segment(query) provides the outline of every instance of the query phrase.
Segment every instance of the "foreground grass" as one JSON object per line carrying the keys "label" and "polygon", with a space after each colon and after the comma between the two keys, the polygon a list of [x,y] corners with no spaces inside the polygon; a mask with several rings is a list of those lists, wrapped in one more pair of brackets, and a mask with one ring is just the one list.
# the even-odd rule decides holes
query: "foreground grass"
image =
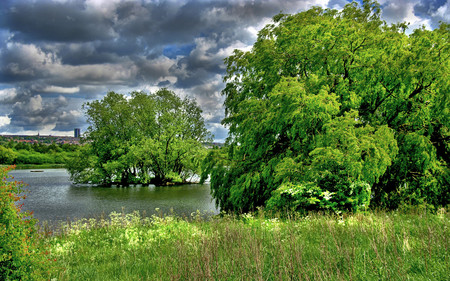
{"label": "foreground grass", "polygon": [[55,269],[51,278],[58,280],[448,280],[449,264],[448,256],[450,215],[443,211],[437,214],[417,214],[381,213],[358,214],[342,217],[315,214],[305,217],[289,217],[284,220],[266,218],[262,215],[226,216],[204,220],[196,213],[190,220],[167,216],[155,216],[143,219],[139,214],[111,214],[110,220],[82,220],[62,226],[59,233],[42,238],[43,247],[47,247]]}

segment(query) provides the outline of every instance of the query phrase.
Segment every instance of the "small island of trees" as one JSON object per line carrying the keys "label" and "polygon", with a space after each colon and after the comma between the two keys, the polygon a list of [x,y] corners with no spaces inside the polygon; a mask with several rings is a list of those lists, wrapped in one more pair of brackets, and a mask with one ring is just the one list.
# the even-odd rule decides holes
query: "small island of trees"
{"label": "small island of trees", "polygon": [[143,92],[133,92],[129,97],[111,91],[102,100],[86,103],[83,107],[86,113],[89,126],[85,134],[86,145],[82,147],[77,156],[68,161],[67,167],[73,181],[81,183],[90,183],[106,185],[117,184],[126,185],[139,183],[144,184],[166,185],[174,183],[185,183],[193,176],[200,173],[200,163],[204,157],[206,151],[202,144],[211,140],[211,135],[206,129],[200,108],[195,101],[189,98],[182,99],[173,92],[166,89],[162,89],[152,94],[147,94]]}

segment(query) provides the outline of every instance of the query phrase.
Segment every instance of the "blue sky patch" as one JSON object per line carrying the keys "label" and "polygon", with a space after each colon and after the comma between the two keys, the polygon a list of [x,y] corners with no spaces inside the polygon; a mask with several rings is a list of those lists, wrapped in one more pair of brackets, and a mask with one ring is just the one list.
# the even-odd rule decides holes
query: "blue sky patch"
{"label": "blue sky patch", "polygon": [[165,47],[163,51],[163,55],[171,59],[175,59],[178,56],[185,56],[189,55],[191,51],[195,48],[196,45],[194,44],[186,44],[182,45],[169,45]]}

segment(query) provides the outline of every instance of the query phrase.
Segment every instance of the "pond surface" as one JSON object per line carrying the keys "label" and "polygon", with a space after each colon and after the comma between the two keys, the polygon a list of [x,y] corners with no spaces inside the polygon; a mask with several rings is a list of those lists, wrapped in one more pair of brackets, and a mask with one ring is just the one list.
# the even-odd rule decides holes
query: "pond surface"
{"label": "pond surface", "polygon": [[193,212],[199,211],[217,214],[219,210],[215,207],[215,203],[210,194],[210,186],[206,184],[195,184],[165,187],[145,186],[119,187],[100,187],[85,185],[73,185],[69,180],[69,173],[64,169],[44,169],[37,172],[31,172],[37,170],[15,170],[10,172],[14,179],[26,183],[26,199],[19,201],[24,204],[23,210],[34,211],[34,217],[41,221],[47,221],[53,224],[57,222],[82,218],[100,217],[102,215],[108,216],[112,211],[129,213],[136,210],[147,215],[155,214],[158,207],[162,213],[169,213],[172,207],[174,213],[181,216],[189,216]]}

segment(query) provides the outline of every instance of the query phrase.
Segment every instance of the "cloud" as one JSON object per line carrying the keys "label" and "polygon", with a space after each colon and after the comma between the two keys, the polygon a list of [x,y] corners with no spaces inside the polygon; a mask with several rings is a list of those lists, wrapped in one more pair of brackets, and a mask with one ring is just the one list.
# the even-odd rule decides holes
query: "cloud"
{"label": "cloud", "polygon": [[13,42],[6,43],[6,48],[2,49],[0,56],[0,82],[8,82],[25,81],[43,78],[48,74],[48,66],[54,64],[56,59],[51,53],[47,53],[35,45],[33,44],[25,44]]}
{"label": "cloud", "polygon": [[11,120],[8,116],[0,116],[0,127],[2,127],[6,125],[9,125]]}
{"label": "cloud", "polygon": [[72,94],[80,91],[80,88],[78,87],[58,87],[60,86],[48,85],[50,86],[46,86],[43,90],[43,92],[47,92],[58,93]]}
{"label": "cloud", "polygon": [[115,34],[113,29],[111,20],[107,14],[103,14],[87,8],[82,1],[68,1],[64,2],[50,1],[19,1],[5,13],[2,23],[14,34],[13,39],[20,42],[48,41],[59,42],[82,42],[112,38]]}
{"label": "cloud", "polygon": [[414,7],[414,11],[415,15],[419,17],[429,19],[431,28],[437,28],[439,21],[447,22],[450,21],[449,1],[445,0],[420,0]]}
{"label": "cloud", "polygon": [[[86,122],[81,112],[81,103],[75,98],[70,98],[60,95],[47,99],[40,95],[35,95],[28,89],[22,88],[14,91],[14,98],[9,98],[8,102],[10,105],[6,116],[8,117],[9,123],[1,128],[9,133],[30,132],[34,134],[38,131],[51,133],[52,130],[66,131],[68,132],[73,131],[74,126],[80,127]],[[75,104],[78,110],[69,108]]]}
{"label": "cloud", "polygon": [[0,90],[0,101],[3,103],[7,103],[7,102],[12,100],[16,97],[17,93],[16,89],[14,88],[6,88],[8,89],[4,89]]}
{"label": "cloud", "polygon": [[225,142],[225,138],[226,139],[228,134],[228,130],[222,125],[219,123],[208,123],[207,128],[212,134],[214,136],[214,140],[218,142]]}
{"label": "cloud", "polygon": [[382,7],[382,17],[389,23],[393,23],[404,22],[409,23],[409,27],[408,31],[409,33],[418,28],[424,27],[430,30],[438,27],[440,21],[447,22],[450,20],[450,13],[447,0],[401,0],[393,1],[391,0],[387,1],[381,1]]}

